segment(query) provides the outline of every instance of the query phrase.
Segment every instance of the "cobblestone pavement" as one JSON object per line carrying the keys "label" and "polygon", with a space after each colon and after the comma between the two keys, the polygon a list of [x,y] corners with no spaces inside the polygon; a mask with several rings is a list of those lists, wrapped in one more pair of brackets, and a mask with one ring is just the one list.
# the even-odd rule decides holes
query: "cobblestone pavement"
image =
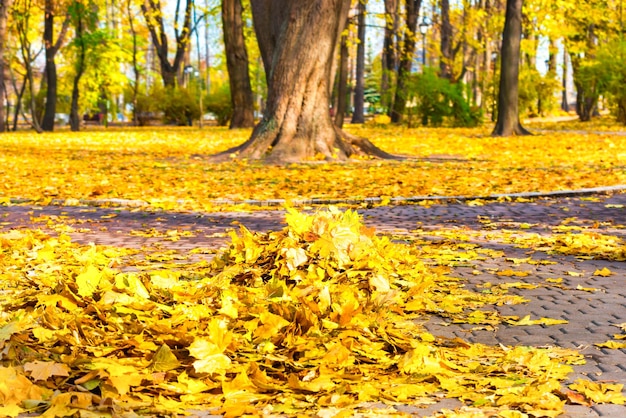
{"label": "cobblestone pavement", "polygon": [[[458,336],[473,342],[510,345],[556,346],[577,349],[586,356],[587,365],[575,366],[570,382],[582,376],[592,380],[626,383],[626,350],[598,348],[592,344],[610,340],[620,330],[614,325],[626,323],[626,266],[625,262],[585,259],[520,248],[476,234],[475,242],[483,247],[503,251],[505,256],[472,261],[470,265],[454,266],[453,275],[467,279],[469,288],[485,282],[503,281],[508,278],[495,275],[497,268],[511,268],[510,258],[549,259],[557,264],[524,264],[523,269],[532,273],[526,277],[514,277],[515,281],[544,282],[546,278],[563,278],[563,286],[571,290],[543,286],[533,289],[511,289],[511,293],[517,293],[529,299],[529,304],[497,307],[503,315],[511,315],[567,319],[566,325],[520,327],[500,326],[494,331],[473,331],[470,326],[445,324],[441,318],[432,318],[426,325],[433,334],[444,336]],[[236,227],[238,222],[255,231],[277,230],[283,227],[283,211],[201,213],[144,212],[117,208],[92,207],[26,206],[2,206],[0,210],[0,226],[5,229],[23,227],[44,226],[47,220],[69,224],[79,231],[71,234],[76,242],[139,248],[159,244],[162,248],[183,251],[198,247],[219,248],[228,241],[225,232]],[[477,206],[456,204],[424,206],[415,205],[380,207],[361,210],[365,223],[383,233],[405,235],[418,228],[425,230],[455,229],[461,231],[481,231],[523,228],[525,232],[550,233],[552,227],[568,222],[573,225],[585,226],[600,233],[622,237],[626,235],[626,194],[617,194],[611,197],[546,199],[529,202],[488,203]],[[626,406],[596,405],[591,407],[568,406],[565,417],[576,418],[601,416],[619,418],[626,417]],[[150,229],[161,231],[193,232],[190,237],[182,236],[175,242],[130,233]],[[605,266],[614,273],[608,277],[599,277],[592,274]],[[599,289],[595,292],[575,291],[577,285]],[[460,406],[452,400],[433,408]],[[409,410],[419,416],[433,412],[429,410]]]}

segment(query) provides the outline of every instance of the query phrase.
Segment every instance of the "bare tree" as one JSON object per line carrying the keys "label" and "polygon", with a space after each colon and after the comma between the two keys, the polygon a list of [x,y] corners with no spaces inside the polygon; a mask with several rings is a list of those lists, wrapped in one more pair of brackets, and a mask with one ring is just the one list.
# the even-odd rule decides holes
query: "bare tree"
{"label": "bare tree", "polygon": [[182,20],[182,26],[179,22],[181,18],[181,0],[176,1],[173,30],[176,44],[174,59],[171,63],[169,57],[169,42],[164,20],[162,8],[160,0],[145,0],[141,7],[142,12],[146,21],[159,60],[161,76],[165,87],[174,87],[181,81],[182,73],[182,67],[187,49],[189,45],[191,33],[193,0],[186,0]]}
{"label": "bare tree", "polygon": [[518,90],[519,82],[520,48],[522,29],[522,0],[507,0],[506,5],[505,23],[502,38],[500,79],[497,109],[498,113],[495,128],[492,134],[494,136],[529,135],[529,131],[522,127],[519,117],[518,102],[519,94]]}
{"label": "bare tree", "polygon": [[394,158],[366,140],[350,136],[344,133],[334,125],[329,112],[330,100],[330,83],[335,51],[349,11],[350,2],[346,0],[252,0],[253,20],[268,81],[268,95],[266,112],[249,140],[216,156],[216,160],[231,158],[232,154],[239,158],[260,159],[271,162],[293,162],[321,156],[329,160],[343,160],[358,152],[381,157]]}
{"label": "bare tree", "polygon": [[254,97],[252,91],[249,73],[249,64],[244,35],[244,26],[242,18],[243,9],[241,0],[222,0],[222,15],[224,42],[229,79],[233,113],[230,124],[230,129],[254,127]]}

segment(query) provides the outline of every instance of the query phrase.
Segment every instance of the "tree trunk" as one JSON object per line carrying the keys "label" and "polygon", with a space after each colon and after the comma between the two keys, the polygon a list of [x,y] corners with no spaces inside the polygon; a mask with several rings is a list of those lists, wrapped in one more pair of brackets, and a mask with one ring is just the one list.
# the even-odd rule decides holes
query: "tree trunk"
{"label": "tree trunk", "polygon": [[340,49],[339,68],[337,86],[337,105],[335,110],[334,121],[335,125],[339,128],[342,128],[344,121],[347,108],[348,98],[348,64],[349,58],[348,37],[348,33],[343,33],[341,37]]}
{"label": "tree trunk", "polygon": [[440,77],[450,80],[452,79],[451,62],[452,64],[452,34],[453,28],[450,22],[450,18],[449,13],[450,9],[449,0],[441,0],[441,20],[440,47],[441,51],[440,66]]}
{"label": "tree trunk", "polygon": [[133,107],[133,125],[138,126],[137,104],[137,100],[139,89],[139,84],[140,70],[138,62],[138,48],[137,33],[135,29],[134,22],[135,17],[132,12],[132,0],[127,0],[126,8],[128,17],[129,27],[132,38],[132,65],[134,76],[134,82],[132,88],[132,95],[131,99]]}
{"label": "tree trunk", "polygon": [[71,131],[80,131],[80,125],[79,104],[80,92],[79,88],[80,80],[85,70],[85,57],[86,53],[85,46],[85,42],[83,38],[83,22],[81,10],[85,8],[77,3],[75,4],[77,12],[76,14],[76,32],[75,39],[79,49],[79,54],[76,65],[76,74],[73,81],[73,86],[72,90],[69,120]]}
{"label": "tree trunk", "polygon": [[364,0],[358,0],[358,27],[357,34],[358,40],[356,60],[356,82],[354,92],[354,108],[351,122],[355,124],[360,124],[364,123],[364,101],[365,79],[365,24],[366,6]]}
{"label": "tree trunk", "polygon": [[5,0],[0,2],[0,132],[4,132],[7,130],[6,121],[6,109],[5,107],[7,92],[5,76],[5,62],[4,53],[7,40],[7,26],[8,12],[12,6],[12,0]]}
{"label": "tree trunk", "polygon": [[391,121],[394,123],[400,123],[406,107],[406,99],[405,92],[406,86],[413,62],[413,58],[416,42],[415,43],[417,24],[421,4],[421,0],[406,0],[405,27],[405,32],[398,71],[395,95],[391,112]]}
{"label": "tree trunk", "polygon": [[13,115],[13,122],[11,130],[13,131],[17,131],[18,120],[21,113],[22,107],[22,99],[26,90],[27,84],[26,78],[24,80],[21,87],[18,92],[16,88],[17,95]]}
{"label": "tree trunk", "polygon": [[398,12],[399,0],[384,0],[386,25],[385,23],[383,46],[382,63],[381,94],[382,105],[388,107],[389,111],[392,107],[390,91],[392,82],[391,76],[396,70],[397,66],[396,39],[398,28]]}
{"label": "tree trunk", "polygon": [[221,153],[213,158],[219,161],[234,157],[280,163],[293,162],[322,157],[328,160],[344,160],[353,154],[361,152],[380,157],[394,158],[377,148],[367,140],[348,136],[334,126],[329,112],[330,98],[329,86],[335,50],[349,10],[350,2],[345,0],[251,0],[255,28],[268,79],[268,100],[263,119],[255,129],[250,139],[241,145]]}
{"label": "tree trunk", "polygon": [[44,34],[43,37],[45,48],[45,64],[44,75],[47,85],[45,108],[43,118],[41,124],[41,129],[45,131],[52,131],[54,128],[54,122],[56,110],[57,88],[57,74],[55,60],[54,61],[56,52],[54,48],[53,32],[54,26],[54,19],[53,0],[45,0]]}
{"label": "tree trunk", "polygon": [[54,37],[54,21],[55,13],[54,0],[46,0],[44,14],[44,32],[43,37],[45,49],[45,64],[44,75],[47,88],[44,113],[41,125],[41,129],[45,131],[53,131],[55,122],[57,95],[57,70],[55,61],[55,57],[63,42],[69,25],[69,13],[55,42]]}
{"label": "tree trunk", "polygon": [[496,125],[492,136],[530,135],[529,131],[522,127],[519,119],[518,104],[519,69],[520,59],[520,46],[522,26],[521,24],[522,10],[522,0],[507,0],[506,7],[506,11],[501,52],[500,81],[498,99],[498,112]]}
{"label": "tree trunk", "polygon": [[241,0],[222,0],[222,9],[223,33],[229,79],[233,113],[230,124],[230,129],[239,128],[248,128],[254,126],[254,101],[249,74],[249,69],[248,56],[245,43],[243,28],[242,14],[243,10]]}
{"label": "tree trunk", "polygon": [[568,90],[567,92],[568,84],[568,57],[567,48],[563,44],[563,62],[562,85],[562,92],[561,109],[566,112],[570,112],[570,108],[568,98]]}

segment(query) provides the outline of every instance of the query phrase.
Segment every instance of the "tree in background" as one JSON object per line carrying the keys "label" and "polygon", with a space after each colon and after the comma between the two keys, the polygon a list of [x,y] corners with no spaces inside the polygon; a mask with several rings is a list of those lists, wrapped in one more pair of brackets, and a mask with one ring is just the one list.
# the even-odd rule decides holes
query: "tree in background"
{"label": "tree in background", "polygon": [[519,68],[520,64],[520,43],[522,31],[522,0],[507,0],[504,30],[502,35],[501,62],[500,80],[497,107],[498,112],[496,124],[492,135],[497,136],[527,135],[531,133],[523,128],[520,122],[518,104]]}
{"label": "tree in background", "polygon": [[391,110],[391,100],[392,96],[390,93],[392,87],[393,75],[397,67],[397,51],[396,38],[398,31],[399,19],[398,15],[400,0],[384,0],[384,5],[385,11],[384,15],[385,23],[383,43],[382,59],[381,63],[382,67],[381,80],[381,98],[383,106]]}
{"label": "tree in background", "polygon": [[132,82],[130,82],[130,103],[132,104],[133,114],[132,118],[134,126],[139,124],[137,106],[137,102],[139,93],[140,81],[140,75],[142,71],[139,65],[139,43],[138,38],[139,38],[135,24],[136,15],[133,8],[133,0],[126,0],[126,17],[127,19],[131,37],[131,60],[134,78]]}
{"label": "tree in background", "polygon": [[421,5],[421,0],[405,0],[405,19],[404,36],[400,52],[400,60],[398,68],[395,94],[390,114],[392,122],[397,123],[401,121],[406,107],[406,99],[405,90],[407,86],[413,63],[413,57],[415,52],[417,24]]}
{"label": "tree in background", "polygon": [[75,72],[72,83],[72,87],[69,120],[71,131],[79,131],[81,120],[80,113],[80,86],[81,80],[87,69],[88,64],[87,59],[87,55],[100,44],[106,41],[106,34],[97,29],[98,18],[96,5],[89,1],[81,1],[73,0],[68,10],[74,30],[75,36],[71,45],[76,51],[75,56],[73,60]]}
{"label": "tree in background", "polygon": [[354,108],[351,122],[354,124],[364,123],[365,85],[365,46],[366,38],[365,34],[366,22],[365,20],[367,11],[365,0],[358,0],[357,5],[357,40],[358,38],[356,61],[355,84],[353,100]]}
{"label": "tree in background", "polygon": [[61,11],[60,5],[55,4],[55,0],[45,0],[44,13],[44,30],[43,37],[45,52],[45,59],[44,79],[46,87],[46,97],[44,113],[41,124],[41,128],[45,131],[52,131],[54,127],[56,113],[58,84],[57,75],[57,68],[55,58],[65,39],[70,21],[70,15],[66,14],[64,18],[62,26],[56,40],[54,37],[54,21],[57,13]]}
{"label": "tree in background", "polygon": [[141,9],[150,32],[154,47],[155,47],[160,66],[161,77],[165,86],[170,88],[174,87],[178,84],[182,84],[182,66],[188,46],[190,41],[192,20],[193,0],[185,0],[184,12],[182,14],[182,24],[180,23],[181,17],[181,0],[176,0],[176,4],[173,29],[174,29],[175,47],[176,45],[174,60],[170,62],[169,55],[169,47],[168,32],[165,26],[164,17],[160,0],[147,0],[141,5]]}
{"label": "tree in background", "polygon": [[[24,117],[30,124],[36,132],[41,133],[42,131],[38,116],[36,100],[36,94],[33,65],[38,55],[32,45],[31,37],[32,27],[31,29],[32,14],[34,10],[31,0],[15,0],[13,10],[13,22],[15,33],[18,38],[19,52],[24,73],[23,76],[24,80],[23,89],[20,95],[20,99],[27,91],[29,96],[29,101],[30,121],[24,112],[22,112]],[[21,107],[18,102],[16,105],[16,109]],[[17,122],[17,113],[14,121]]]}
{"label": "tree in background", "polygon": [[5,47],[8,37],[8,29],[7,25],[9,10],[11,10],[13,1],[11,0],[2,0],[0,3],[0,132],[3,132],[7,130],[6,121],[6,110],[5,105],[7,94],[6,81],[4,76],[5,74],[5,65],[6,61],[5,54]]}
{"label": "tree in background", "polygon": [[440,60],[440,77],[450,80],[452,79],[452,71],[451,69],[453,56],[452,49],[453,26],[450,21],[450,7],[449,0],[441,0],[441,17],[440,40],[441,59]]}
{"label": "tree in background", "polygon": [[248,55],[244,35],[242,14],[243,10],[241,0],[222,0],[222,17],[224,42],[230,87],[232,107],[233,112],[230,123],[230,129],[254,127],[254,100],[249,73],[249,66]]}
{"label": "tree in background", "polygon": [[228,150],[216,156],[217,160],[231,158],[233,153],[236,157],[275,162],[291,162],[314,158],[323,158],[329,160],[343,160],[358,152],[383,157],[392,157],[364,139],[348,136],[334,125],[329,112],[331,75],[335,53],[351,4],[344,0],[256,0],[251,3],[255,29],[268,81],[268,95],[266,111],[261,121],[254,130],[250,139],[241,145]]}

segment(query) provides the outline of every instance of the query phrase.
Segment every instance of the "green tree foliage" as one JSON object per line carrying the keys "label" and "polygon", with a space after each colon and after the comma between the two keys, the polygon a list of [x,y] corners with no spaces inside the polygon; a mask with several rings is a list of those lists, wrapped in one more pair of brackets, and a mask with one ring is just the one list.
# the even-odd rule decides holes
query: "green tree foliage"
{"label": "green tree foliage", "polygon": [[596,58],[585,62],[580,67],[577,75],[579,82],[584,87],[586,95],[598,98],[603,95],[607,99],[613,113],[621,123],[626,124],[626,43],[622,40],[616,40],[601,46],[598,50]]}

